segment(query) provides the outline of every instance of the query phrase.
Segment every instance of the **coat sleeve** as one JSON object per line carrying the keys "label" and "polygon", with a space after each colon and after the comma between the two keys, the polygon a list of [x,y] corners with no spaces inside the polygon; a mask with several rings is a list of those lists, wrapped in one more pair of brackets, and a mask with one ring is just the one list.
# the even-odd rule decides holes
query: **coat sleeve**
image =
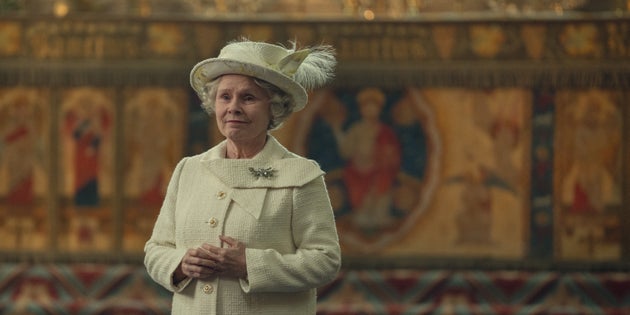
{"label": "coat sleeve", "polygon": [[175,292],[181,291],[190,281],[190,279],[183,280],[177,286],[173,284],[172,277],[175,270],[188,249],[176,247],[176,210],[179,182],[180,178],[186,159],[183,159],[177,166],[174,171],[169,183],[164,201],[154,227],[151,238],[146,243],[144,249],[145,254],[144,263],[150,277],[168,290]]}
{"label": "coat sleeve", "polygon": [[270,249],[247,249],[246,253],[248,276],[248,280],[241,280],[241,286],[245,292],[288,292],[301,291],[319,287],[333,280],[339,271],[341,263],[341,255],[338,237],[332,209],[323,176],[320,176],[303,186],[294,188],[293,199],[292,228],[293,238],[297,249],[295,253],[282,255],[278,251]]}

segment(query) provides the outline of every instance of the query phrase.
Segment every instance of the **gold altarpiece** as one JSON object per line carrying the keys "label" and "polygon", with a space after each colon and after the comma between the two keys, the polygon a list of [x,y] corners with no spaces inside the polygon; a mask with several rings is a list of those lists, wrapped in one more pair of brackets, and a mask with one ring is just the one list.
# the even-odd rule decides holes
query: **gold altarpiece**
{"label": "gold altarpiece", "polygon": [[[22,261],[139,261],[171,172],[180,157],[201,152],[220,139],[188,85],[188,72],[197,61],[216,55],[223,44],[239,37],[283,43],[296,39],[303,47],[322,42],[336,47],[340,66],[331,87],[311,93],[309,107],[291,118],[275,135],[291,150],[315,159],[324,167],[348,266],[413,266],[436,263],[477,266],[573,264],[621,267],[630,255],[630,222],[630,107],[630,19],[624,15],[563,16],[543,18],[515,17],[339,21],[331,20],[163,20],[156,18],[121,19],[90,17],[40,18],[0,17],[0,249],[4,259]],[[331,130],[367,135],[375,130],[361,130],[356,95],[367,90],[384,97],[382,137],[359,137],[357,141],[396,153],[381,162],[377,155],[341,155],[343,143],[336,143]],[[365,186],[360,178],[349,176],[348,163],[354,159],[366,159],[390,174],[371,177],[378,187]],[[374,195],[357,192],[364,190],[379,189]]]}

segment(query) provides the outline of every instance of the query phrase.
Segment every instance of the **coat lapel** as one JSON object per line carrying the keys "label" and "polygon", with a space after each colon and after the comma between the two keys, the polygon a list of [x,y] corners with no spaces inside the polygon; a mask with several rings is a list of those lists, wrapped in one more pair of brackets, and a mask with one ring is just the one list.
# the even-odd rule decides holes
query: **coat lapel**
{"label": "coat lapel", "polygon": [[315,161],[309,160],[291,153],[285,148],[273,137],[269,135],[267,143],[261,152],[251,159],[224,159],[226,145],[225,141],[206,152],[201,161],[219,181],[228,187],[233,188],[231,195],[232,199],[248,212],[258,219],[262,210],[267,190],[271,188],[282,188],[299,187],[324,174]]}
{"label": "coat lapel", "polygon": [[246,211],[258,220],[262,211],[267,190],[267,188],[252,188],[248,189],[234,189],[232,196],[232,200],[238,204]]}

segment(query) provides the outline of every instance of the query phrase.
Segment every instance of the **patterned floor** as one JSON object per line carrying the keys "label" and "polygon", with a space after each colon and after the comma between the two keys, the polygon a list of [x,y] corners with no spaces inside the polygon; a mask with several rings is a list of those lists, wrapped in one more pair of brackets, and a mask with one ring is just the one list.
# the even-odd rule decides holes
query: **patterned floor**
{"label": "patterned floor", "polygon": [[[320,289],[318,315],[394,314],[398,315],[425,314],[541,315],[546,314],[564,315],[591,314],[622,315],[630,314],[630,273],[614,272],[587,273],[582,272],[463,271],[435,270],[348,270],[342,271],[334,282]],[[169,314],[170,293],[153,283],[141,265],[66,264],[61,265],[1,264],[0,269],[0,314]]]}

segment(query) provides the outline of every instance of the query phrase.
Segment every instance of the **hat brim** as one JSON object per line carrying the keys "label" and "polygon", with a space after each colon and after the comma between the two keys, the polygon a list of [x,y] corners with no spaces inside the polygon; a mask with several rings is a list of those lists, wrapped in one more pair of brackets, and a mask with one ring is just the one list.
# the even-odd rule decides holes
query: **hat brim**
{"label": "hat brim", "polygon": [[294,112],[298,111],[304,108],[308,100],[308,96],[306,90],[300,85],[282,73],[250,63],[230,59],[218,58],[211,58],[200,62],[193,67],[190,74],[190,83],[194,90],[200,95],[202,94],[204,87],[206,83],[226,74],[239,74],[257,78],[269,82],[290,95],[293,99],[295,103]]}

